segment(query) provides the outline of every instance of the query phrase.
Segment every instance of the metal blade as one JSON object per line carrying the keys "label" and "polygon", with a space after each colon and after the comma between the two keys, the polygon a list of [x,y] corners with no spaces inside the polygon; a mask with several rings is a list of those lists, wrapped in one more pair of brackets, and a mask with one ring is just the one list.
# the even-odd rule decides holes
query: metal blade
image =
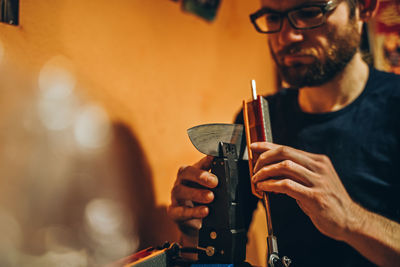
{"label": "metal blade", "polygon": [[216,124],[209,124],[199,125],[191,128],[187,130],[190,140],[197,150],[204,154],[214,156],[219,156],[219,143],[221,142],[228,143],[236,145],[236,149],[239,154],[238,157],[240,159],[247,160],[248,158],[246,144],[244,127],[240,124],[223,124],[220,123]]}

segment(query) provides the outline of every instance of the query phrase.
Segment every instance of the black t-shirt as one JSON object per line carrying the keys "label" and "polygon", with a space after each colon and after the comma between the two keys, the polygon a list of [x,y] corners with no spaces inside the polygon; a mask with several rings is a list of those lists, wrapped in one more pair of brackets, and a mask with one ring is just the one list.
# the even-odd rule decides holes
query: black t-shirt
{"label": "black t-shirt", "polygon": [[[370,75],[365,88],[359,97],[349,105],[339,111],[320,114],[311,114],[302,112],[298,104],[298,90],[294,89],[283,90],[274,95],[267,97],[270,110],[272,132],[275,143],[289,146],[313,153],[324,154],[330,158],[339,176],[352,199],[368,210],[382,215],[400,223],[400,178],[397,170],[400,165],[400,76],[370,69]],[[274,232],[278,239],[279,254],[289,256],[293,261],[293,267],[323,266],[373,266],[355,250],[343,242],[336,241],[321,234],[298,206],[295,200],[285,195],[279,194],[271,194],[270,200]],[[237,118],[238,123],[242,122],[241,113]]]}

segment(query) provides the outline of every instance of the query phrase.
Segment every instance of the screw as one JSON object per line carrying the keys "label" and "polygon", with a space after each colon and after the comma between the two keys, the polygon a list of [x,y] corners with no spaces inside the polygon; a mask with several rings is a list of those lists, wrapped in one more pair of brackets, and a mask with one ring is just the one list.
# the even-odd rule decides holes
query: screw
{"label": "screw", "polygon": [[217,237],[217,233],[215,231],[211,231],[213,232],[210,232],[210,238],[212,239],[216,239]]}

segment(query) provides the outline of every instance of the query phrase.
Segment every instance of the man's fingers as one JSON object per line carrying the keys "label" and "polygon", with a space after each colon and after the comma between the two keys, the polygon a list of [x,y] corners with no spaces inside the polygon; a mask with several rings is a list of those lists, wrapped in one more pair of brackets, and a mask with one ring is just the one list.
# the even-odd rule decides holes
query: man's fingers
{"label": "man's fingers", "polygon": [[280,162],[265,166],[264,166],[256,172],[252,178],[252,182],[255,183],[275,177],[280,177],[289,178],[293,180],[306,186],[313,186],[313,182],[312,178],[316,175],[314,173],[300,165],[290,160],[285,160]]}
{"label": "man's fingers", "polygon": [[212,202],[214,198],[214,194],[210,190],[194,188],[186,186],[181,184],[178,184],[174,186],[174,187],[171,194],[172,198],[176,200],[178,203],[182,201],[187,201],[189,200],[194,202],[206,204]]}
{"label": "man's fingers", "polygon": [[176,184],[183,183],[180,181],[191,181],[193,182],[201,185],[208,188],[213,188],[217,186],[218,182],[218,181],[217,177],[213,174],[205,170],[199,169],[198,167],[194,166],[184,166],[179,169],[178,174],[178,179],[176,180]]}
{"label": "man's fingers", "polygon": [[194,164],[193,165],[193,166],[198,168],[204,170],[208,171],[211,167],[211,164],[214,158],[213,156],[209,156],[207,155]]}
{"label": "man's fingers", "polygon": [[310,189],[290,179],[283,179],[281,180],[265,180],[256,184],[256,189],[262,191],[278,193],[285,194],[299,201],[301,201],[305,199],[305,198],[309,198],[311,193]]}
{"label": "man's fingers", "polygon": [[201,219],[207,216],[209,212],[209,211],[208,207],[204,206],[189,207],[183,206],[174,206],[170,205],[168,209],[168,214],[174,221],[178,222],[182,222],[188,220],[197,219]]}
{"label": "man's fingers", "polygon": [[290,160],[312,171],[314,171],[317,167],[314,165],[318,164],[319,155],[314,154],[303,151],[286,146],[279,145],[267,142],[256,142],[251,145],[252,150],[260,154],[257,161],[256,165],[254,167],[254,172],[256,172],[264,166],[267,165],[286,160]]}
{"label": "man's fingers", "polygon": [[276,149],[284,147],[288,148],[290,150],[296,151],[299,153],[301,153],[315,160],[320,160],[321,155],[308,152],[290,147],[272,143],[268,142],[255,142],[250,145],[250,147],[251,149],[258,153],[260,153],[264,152],[268,150]]}
{"label": "man's fingers", "polygon": [[259,153],[265,152],[267,150],[275,149],[282,145],[280,145],[268,142],[255,142],[251,144],[250,147],[254,152]]}

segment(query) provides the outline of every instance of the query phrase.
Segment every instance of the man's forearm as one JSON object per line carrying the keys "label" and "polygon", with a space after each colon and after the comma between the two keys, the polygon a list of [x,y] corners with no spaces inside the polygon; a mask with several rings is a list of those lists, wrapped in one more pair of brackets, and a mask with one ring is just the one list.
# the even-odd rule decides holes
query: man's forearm
{"label": "man's forearm", "polygon": [[400,224],[390,220],[380,215],[370,212],[355,204],[354,208],[356,216],[353,217],[350,225],[344,240],[358,251],[365,257],[379,266],[395,266],[400,263]]}

